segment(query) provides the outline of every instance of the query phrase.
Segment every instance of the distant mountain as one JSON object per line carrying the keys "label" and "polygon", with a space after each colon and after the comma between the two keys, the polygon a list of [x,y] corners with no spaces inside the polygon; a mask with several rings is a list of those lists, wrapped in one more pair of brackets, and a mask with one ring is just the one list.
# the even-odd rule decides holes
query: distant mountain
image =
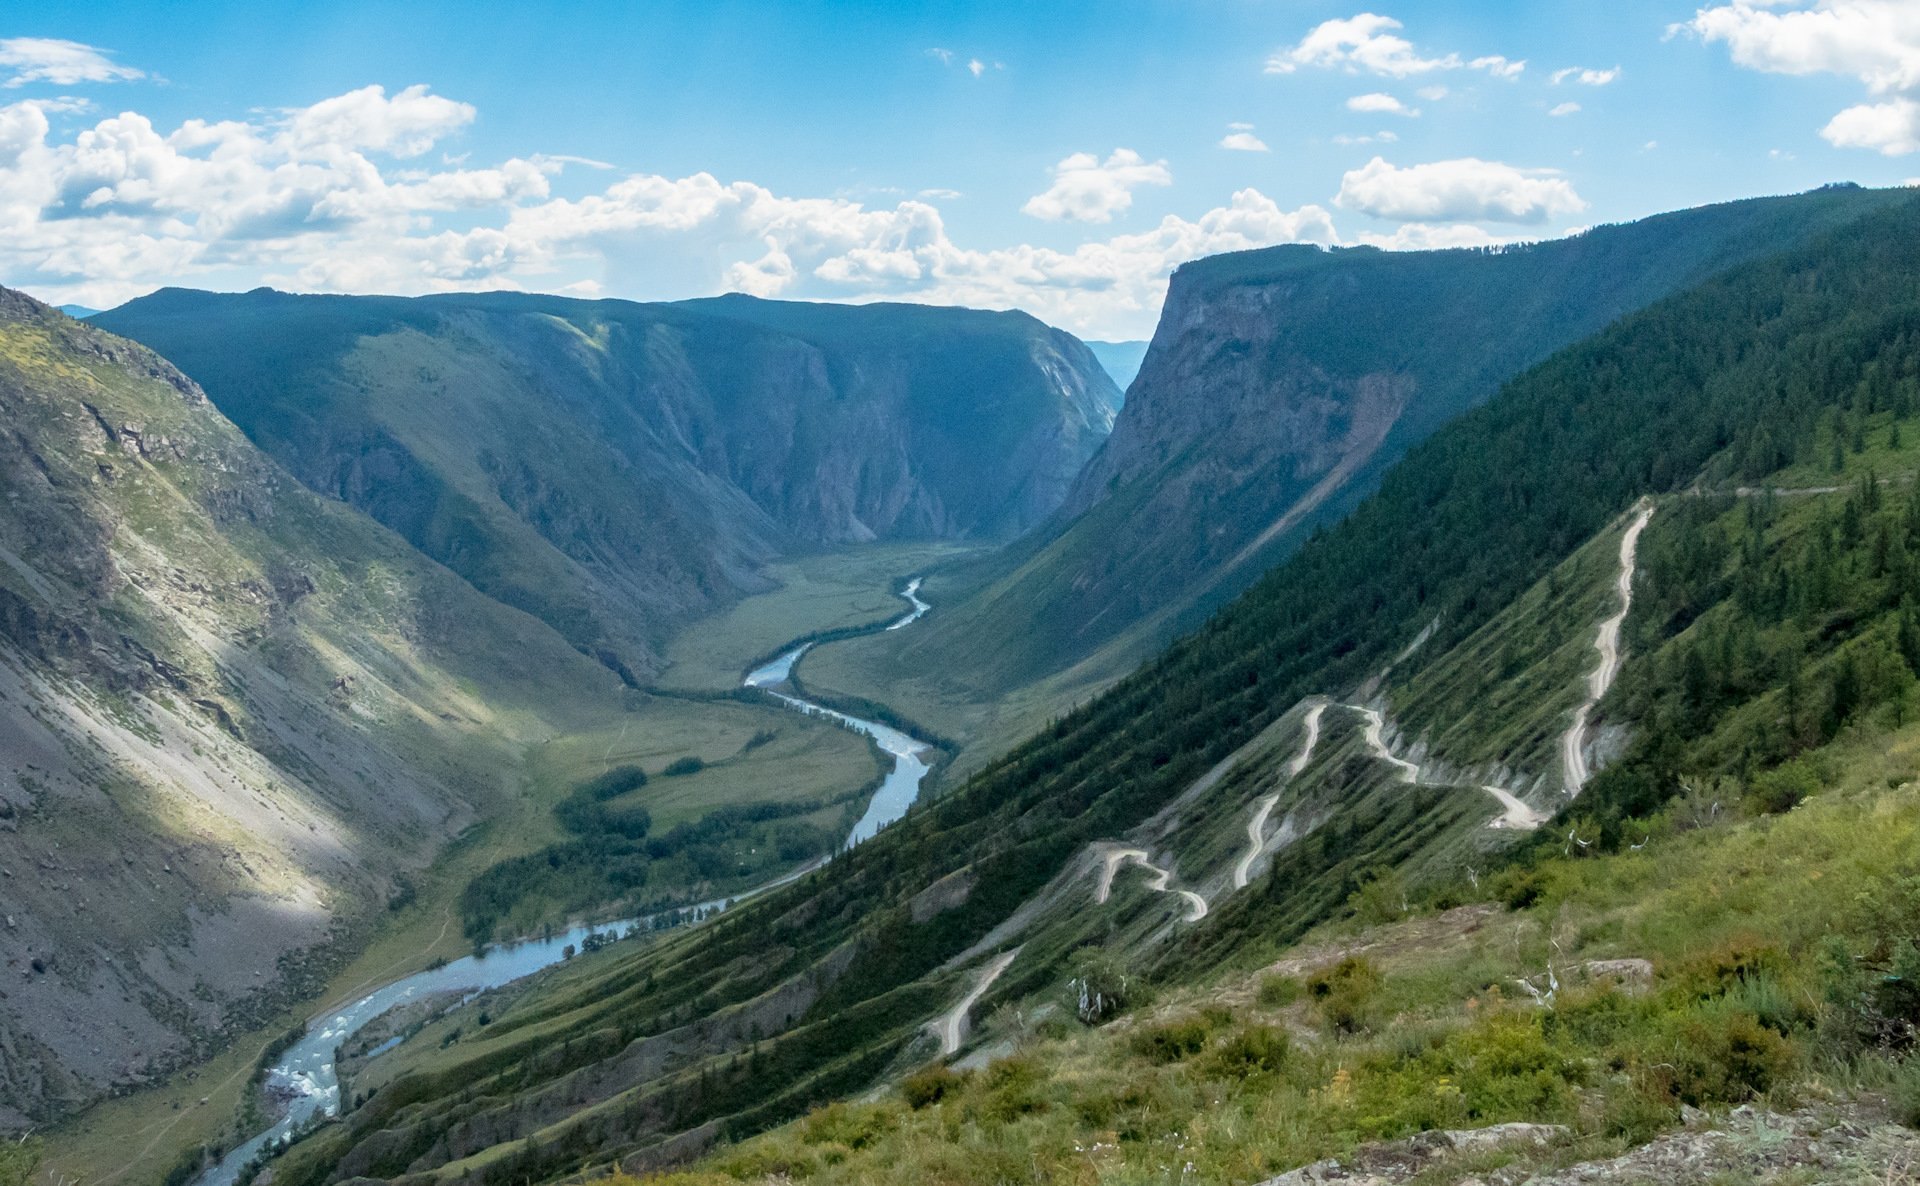
{"label": "distant mountain", "polygon": [[627,698],[617,681],[533,617],[493,602],[359,513],[306,491],[227,420],[196,384],[149,350],[2,288],[0,294],[0,595],[0,1013],[0,1128],[46,1120],[210,1054],[317,990],[339,955],[364,941],[392,898],[455,834],[518,797],[518,752],[584,708],[612,718]]}
{"label": "distant mountain", "polygon": [[76,319],[86,319],[95,316],[100,310],[76,304],[57,305],[60,312]]}
{"label": "distant mountain", "polygon": [[842,662],[866,648],[876,669],[939,670],[947,683],[987,702],[1041,679],[1071,677],[1073,696],[1129,670],[1174,635],[1195,625],[1291,552],[1316,528],[1345,516],[1409,448],[1490,396],[1513,374],[1628,313],[1736,265],[1908,200],[1911,191],[1852,189],[1735,202],[1595,229],[1567,239],[1505,249],[1407,252],[1291,246],[1206,258],[1178,269],[1149,352],[1107,443],[1083,471],[1055,519],[1002,553],[949,580],[948,602],[921,632],[848,644]]}
{"label": "distant mountain", "polygon": [[1048,517],[1110,428],[1119,393],[1082,343],[1025,315],[899,305],[804,305],[731,297],[664,305],[504,294],[401,298],[208,293],[170,289],[103,313],[97,323],[157,348],[202,383],[223,412],[312,489],[361,508],[504,604],[531,612],[633,682],[657,670],[659,640],[686,619],[765,585],[759,566],[777,553],[813,545],[885,538],[1008,538]]}
{"label": "distant mountain", "polygon": [[1146,340],[1116,342],[1087,340],[1086,344],[1123,394],[1139,372],[1150,344]]}

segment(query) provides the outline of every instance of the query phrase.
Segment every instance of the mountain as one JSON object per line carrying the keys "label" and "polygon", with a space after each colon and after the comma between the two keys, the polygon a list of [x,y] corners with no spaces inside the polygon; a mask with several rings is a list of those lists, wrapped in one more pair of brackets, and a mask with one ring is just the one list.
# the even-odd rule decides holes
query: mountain
{"label": "mountain", "polygon": [[492,601],[354,510],[312,495],[248,442],[190,379],[151,351],[4,289],[0,291],[0,666],[0,965],[0,1125],[45,1121],[203,1058],[315,991],[454,836],[518,796],[521,747],[581,721],[622,716],[620,684],[535,618]]}
{"label": "mountain", "polygon": [[1148,341],[1121,341],[1115,342],[1087,340],[1086,344],[1118,388],[1124,392],[1139,372],[1150,344]]}
{"label": "mountain", "polygon": [[[478,1181],[549,1181],[613,1160],[647,1171],[725,1143],[688,1181],[1068,1178],[1085,1172],[1156,1180],[1185,1159],[1199,1180],[1252,1181],[1381,1139],[1535,1119],[1554,1156],[1612,1155],[1687,1116],[1821,1083],[1890,1083],[1920,1010],[1911,845],[1920,830],[1912,757],[1920,743],[1920,565],[1920,202],[1909,197],[1655,302],[1533,366],[1410,450],[1352,515],[1312,538],[1191,636],[941,797],[799,883],[670,939],[619,944],[435,1022],[352,1086],[352,1108],[275,1167],[281,1185],[432,1173]],[[1622,619],[1628,665],[1595,704],[1581,690]],[[955,1070],[931,1065],[964,1044],[969,1013],[988,1035]]]}
{"label": "mountain", "polygon": [[1054,519],[992,558],[929,582],[930,595],[942,608],[920,632],[860,641],[821,658],[810,687],[876,698],[882,672],[939,672],[895,707],[949,735],[989,736],[994,749],[1144,661],[1172,636],[1193,628],[1326,524],[1344,516],[1414,444],[1495,394],[1504,380],[1627,314],[1736,265],[1902,203],[1906,192],[1839,189],[1700,208],[1589,231],[1567,239],[1502,249],[1407,252],[1291,246],[1220,256],[1185,265],[1175,275],[1153,343],[1109,439],[1080,475]]}
{"label": "mountain", "polygon": [[1109,428],[1120,397],[1083,344],[1022,314],[892,305],[818,306],[729,297],[661,306],[498,293],[410,299],[164,290],[101,315],[96,323],[153,347],[195,376],[221,410],[311,489],[361,509],[501,603],[531,613],[634,683],[658,671],[660,640],[679,624],[766,584],[759,567],[776,553],[876,538],[1009,538],[1050,515]]}
{"label": "mountain", "polygon": [[58,311],[76,319],[85,319],[90,318],[98,314],[99,310],[76,304],[58,305]]}

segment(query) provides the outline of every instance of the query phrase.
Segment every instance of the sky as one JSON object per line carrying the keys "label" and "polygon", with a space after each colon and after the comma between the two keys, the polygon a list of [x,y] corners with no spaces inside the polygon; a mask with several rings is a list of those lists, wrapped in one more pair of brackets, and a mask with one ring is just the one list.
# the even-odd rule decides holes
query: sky
{"label": "sky", "polygon": [[108,307],[162,286],[390,293],[510,289],[658,301],[737,291],[796,300],[910,300],[1023,310],[1091,339],[1148,337],[1174,267],[1203,255],[1291,242],[1410,249],[1536,240],[1678,208],[1845,181],[1884,187],[1920,178],[1920,0],[1457,0],[1126,0],[880,3],[602,2],[218,3],[45,0],[0,14],[0,282],[56,302]]}

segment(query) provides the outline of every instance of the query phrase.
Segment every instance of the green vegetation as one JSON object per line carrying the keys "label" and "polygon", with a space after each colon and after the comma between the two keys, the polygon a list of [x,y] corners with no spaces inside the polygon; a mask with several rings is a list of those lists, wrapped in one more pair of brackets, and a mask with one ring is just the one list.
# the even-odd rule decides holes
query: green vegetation
{"label": "green vegetation", "polygon": [[[1786,600],[1754,618],[1754,632],[1827,682],[1797,750],[1732,745],[1755,695],[1728,684],[1699,718],[1664,719],[1689,705],[1684,655],[1728,598],[1700,560],[1682,490],[1747,484],[1827,451],[1834,420],[1896,414],[1874,392],[1913,373],[1920,308],[1920,227],[1911,202],[1658,303],[1540,365],[1409,453],[1368,502],[1157,662],[798,886],[626,960],[605,954],[518,995],[479,1039],[397,1056],[375,1101],[288,1161],[290,1183],[344,1157],[433,1148],[462,1168],[549,1177],[711,1119],[736,1138],[927,1057],[920,1026],[962,991],[952,962],[1028,902],[1041,903],[1015,963],[982,1004],[1047,1001],[1074,1015],[1087,976],[1120,989],[1128,1008],[1172,1009],[1190,987],[1248,975],[1333,919],[1421,921],[1434,906],[1495,900],[1519,903],[1522,931],[1494,927],[1447,959],[1402,966],[1383,956],[1307,980],[1295,1010],[1320,1038],[1288,1048],[1252,1034],[1145,1072],[1123,1059],[1092,1075],[1091,1101],[1162,1082],[1171,1096],[1145,1099],[1155,1138],[1192,1133],[1214,1111],[1241,1134],[1206,1171],[1226,1178],[1432,1124],[1559,1118],[1601,1139],[1626,1140],[1667,1122],[1681,1102],[1738,1100],[1795,1083],[1816,1057],[1820,1009],[1783,1015],[1776,1003],[1821,997],[1808,947],[1838,933],[1872,973],[1887,921],[1853,895],[1862,883],[1896,903],[1917,821],[1883,737],[1901,700],[1863,649],[1899,632],[1890,574],[1873,569],[1874,540],[1903,526],[1903,501],[1857,493],[1858,545],[1848,545],[1846,501],[1758,520],[1759,538],[1727,532],[1744,506],[1698,509],[1732,543],[1724,563],[1788,571]],[[1106,910],[1089,910],[1086,882],[1072,882],[1090,842],[1178,824],[1181,791],[1279,721],[1279,731],[1231,792],[1243,803],[1279,755],[1303,695],[1349,695],[1433,626],[1392,679],[1414,682],[1545,581],[1572,557],[1645,496],[1661,499],[1648,539],[1648,605],[1697,604],[1696,618],[1635,616],[1629,641],[1647,652],[1603,709],[1617,723],[1627,703],[1653,705],[1644,738],[1505,873],[1483,826],[1493,807],[1478,789],[1397,784],[1359,743],[1356,713],[1328,710],[1324,748],[1302,780],[1314,817],[1266,878],[1182,928],[1176,902],[1123,872]],[[1009,1032],[1046,1053],[993,1067],[917,1111],[896,1107],[887,1132],[818,1126],[954,1180],[1044,1146],[1061,1156],[1120,1117],[1090,1119],[1053,1068],[1113,1061],[1105,1039],[1050,1036],[1045,1020]],[[1786,815],[1756,815],[1621,790],[1636,770],[1758,779],[1803,758],[1823,791]],[[1549,1010],[1512,1003],[1516,980],[1572,957],[1654,960],[1652,992],[1569,986]],[[1758,929],[1779,955],[1765,984],[1732,952],[1740,931]],[[1573,563],[1566,598],[1585,613],[1595,566]],[[1270,1089],[1224,1085],[1247,1064],[1277,1064]],[[1562,647],[1539,645],[1513,679],[1559,664]],[[1819,521],[1832,531],[1831,592],[1820,590]],[[671,1070],[641,1053],[673,1034]],[[1879,605],[1878,616],[1837,623],[1844,605]],[[1804,887],[1774,870],[1817,860]],[[1649,767],[1679,727],[1681,758]],[[1873,818],[1871,844],[1840,841]],[[1137,1170],[1172,1150],[1141,1145]],[[1853,689],[1839,677],[1856,648]],[[975,1116],[987,1138],[961,1141]],[[1630,841],[1611,854],[1599,831]]]}
{"label": "green vegetation", "polygon": [[[997,752],[1151,659],[1171,638],[1194,629],[1324,527],[1348,515],[1410,449],[1469,409],[1485,403],[1510,378],[1625,316],[1730,269],[1908,203],[1905,190],[1829,189],[1677,212],[1539,244],[1498,249],[1407,252],[1289,246],[1220,256],[1184,264],[1173,277],[1159,353],[1146,363],[1109,447],[1080,476],[1060,518],[954,576],[938,594],[943,613],[918,634],[853,643],[815,670],[815,682],[846,694],[889,699],[900,711],[964,742],[983,736]],[[887,681],[900,671],[938,672],[900,700]],[[1291,513],[1287,526],[1249,555],[1253,542]]]}

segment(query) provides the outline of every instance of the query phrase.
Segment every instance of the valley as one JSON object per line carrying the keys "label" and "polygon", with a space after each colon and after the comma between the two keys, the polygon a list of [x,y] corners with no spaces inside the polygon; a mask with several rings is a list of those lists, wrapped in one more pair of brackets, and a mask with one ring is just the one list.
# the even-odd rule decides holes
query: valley
{"label": "valley", "polygon": [[[124,1178],[128,1148],[183,1180],[244,1181],[259,1144],[312,1127],[262,1168],[276,1184],[556,1181],[585,1171],[746,1183],[777,1172],[828,1182],[960,1180],[1009,1158],[1117,1180],[1156,1166],[1169,1132],[1203,1179],[1242,1183],[1318,1160],[1382,1158],[1406,1134],[1528,1122],[1613,1156],[1670,1129],[1686,1108],[1791,1103],[1818,1042],[1849,1050],[1852,1082],[1902,1073],[1858,1037],[1906,1015],[1878,998],[1847,1022],[1821,987],[1907,965],[1898,927],[1814,883],[1893,884],[1897,847],[1834,845],[1830,830],[1870,814],[1904,834],[1919,656],[1920,299],[1910,210],[1848,196],[1741,212],[1793,230],[1773,255],[1735,253],[1676,290],[1521,368],[1351,486],[1367,464],[1296,474],[1303,494],[1328,509],[1351,501],[1162,651],[1097,650],[991,691],[978,665],[1048,643],[1017,616],[1101,610],[1077,578],[1040,598],[1003,569],[1054,535],[1052,510],[997,536],[914,447],[863,461],[904,503],[948,508],[892,535],[802,528],[751,468],[693,450],[703,481],[744,495],[764,554],[725,552],[754,532],[662,536],[676,564],[739,563],[708,602],[648,602],[627,586],[623,603],[654,617],[624,637],[602,612],[573,617],[563,601],[606,608],[642,554],[594,516],[503,518],[418,399],[371,422],[485,512],[487,560],[357,489],[295,481],[148,356],[26,305],[15,361],[50,489],[20,486],[43,523],[82,504],[131,587],[258,565],[270,589],[309,519],[335,524],[337,565],[374,552],[406,574],[409,604],[486,627],[481,637],[384,612],[410,667],[347,638],[323,612],[361,584],[302,568],[254,633],[177,595],[153,622],[127,616],[113,579],[5,538],[10,596],[51,606],[55,580],[97,591],[77,626],[15,614],[22,689],[76,689],[90,728],[155,770],[201,769],[198,744],[160,724],[175,699],[230,706],[232,759],[300,771],[317,802],[333,766],[290,761],[276,694],[377,723],[390,768],[417,773],[420,757],[468,736],[418,789],[440,832],[398,831],[381,913],[327,907],[353,926],[253,1012],[124,1096],[77,1109],[45,1138],[46,1173],[99,1182]],[[105,444],[33,401],[71,357],[135,410],[97,414]],[[753,304],[683,312],[853,349],[813,312]],[[1319,513],[1247,521],[1212,553],[1230,572]],[[444,313],[375,308],[345,374]],[[630,333],[684,311],[564,308],[571,335]],[[1148,432],[1155,379],[1181,347],[1157,337],[1115,434]],[[546,339],[511,302],[447,306],[490,337]],[[257,500],[199,488],[198,440],[216,441]],[[1020,413],[1094,425],[1077,380],[1038,392]],[[300,843],[254,898],[300,903],[299,876],[325,883]],[[172,693],[67,641],[77,629],[139,657],[143,647]],[[1728,897],[1689,931],[1680,892],[1647,887],[1717,877]],[[504,636],[538,649],[533,684],[501,676],[486,657]],[[428,324],[445,365],[477,368],[489,351]],[[110,446],[139,461],[116,483],[92,483],[85,466]],[[226,404],[262,415],[257,379],[228,372]],[[188,491],[200,512],[155,518],[152,492]],[[497,582],[495,564],[541,575],[542,599]],[[1782,907],[1785,850],[1807,861],[1807,883]],[[258,826],[243,803],[224,807],[235,847]],[[537,481],[603,499],[561,465]],[[39,843],[80,842],[31,808]],[[1852,945],[1847,960],[1812,959],[1821,934]],[[1040,336],[1055,376],[1077,345]],[[49,752],[15,745],[29,787]]]}

